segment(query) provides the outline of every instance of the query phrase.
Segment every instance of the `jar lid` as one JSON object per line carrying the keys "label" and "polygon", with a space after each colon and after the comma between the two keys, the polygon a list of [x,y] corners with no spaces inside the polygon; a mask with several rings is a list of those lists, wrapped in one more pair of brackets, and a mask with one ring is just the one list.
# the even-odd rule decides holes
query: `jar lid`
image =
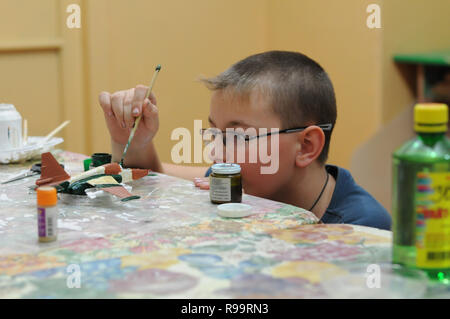
{"label": "jar lid", "polygon": [[222,217],[233,218],[239,218],[246,217],[252,214],[252,208],[250,205],[238,203],[229,203],[225,204],[222,204],[218,206],[217,205],[218,210],[218,214]]}
{"label": "jar lid", "polygon": [[43,186],[45,187],[41,187],[37,188],[37,201],[38,205],[43,206],[51,206],[56,205],[57,201],[57,192],[55,188],[53,187]]}
{"label": "jar lid", "polygon": [[11,104],[0,103],[0,110],[16,110],[15,106]]}
{"label": "jar lid", "polygon": [[211,168],[213,173],[220,174],[237,174],[241,172],[241,168],[240,165],[236,164],[228,163],[220,163],[218,164],[213,164]]}

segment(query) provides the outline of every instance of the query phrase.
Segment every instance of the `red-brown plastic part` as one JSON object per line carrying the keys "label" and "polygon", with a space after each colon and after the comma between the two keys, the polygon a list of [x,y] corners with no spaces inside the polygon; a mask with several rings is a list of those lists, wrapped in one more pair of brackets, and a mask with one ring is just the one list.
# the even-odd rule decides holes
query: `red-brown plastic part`
{"label": "red-brown plastic part", "polygon": [[71,178],[70,175],[65,171],[53,156],[50,152],[41,154],[41,174],[40,179],[36,180],[36,185],[41,186],[49,186],[56,185]]}
{"label": "red-brown plastic part", "polygon": [[122,199],[125,198],[133,196],[132,194],[127,191],[124,187],[120,186],[115,186],[117,187],[109,187],[101,188],[101,189],[118,197]]}
{"label": "red-brown plastic part", "polygon": [[132,169],[132,179],[135,180],[142,178],[148,175],[149,171],[148,169]]}

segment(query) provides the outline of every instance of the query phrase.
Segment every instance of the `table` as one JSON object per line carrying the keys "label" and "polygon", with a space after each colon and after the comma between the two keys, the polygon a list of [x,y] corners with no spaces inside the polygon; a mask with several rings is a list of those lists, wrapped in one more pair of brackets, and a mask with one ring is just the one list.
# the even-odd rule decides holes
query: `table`
{"label": "table", "polygon": [[[36,194],[27,187],[34,184],[35,177],[0,186],[0,298],[330,298],[322,284],[323,274],[359,262],[390,262],[392,232],[362,226],[320,224],[312,213],[300,208],[244,194],[243,201],[253,207],[255,214],[244,219],[228,219],[217,216],[217,207],[209,202],[209,192],[196,188],[192,182],[161,174],[156,174],[131,183],[133,194],[141,195],[141,199],[127,202],[96,200],[83,196],[60,194],[59,206],[58,241],[51,243],[37,243]],[[69,173],[82,172],[83,155],[65,152],[54,155],[64,163]],[[29,164],[0,166],[0,180],[4,180]]]}

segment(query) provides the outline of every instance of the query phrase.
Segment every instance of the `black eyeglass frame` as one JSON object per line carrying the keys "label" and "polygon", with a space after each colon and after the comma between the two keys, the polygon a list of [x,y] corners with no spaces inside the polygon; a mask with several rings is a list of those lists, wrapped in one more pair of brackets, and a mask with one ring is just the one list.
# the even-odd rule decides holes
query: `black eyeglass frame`
{"label": "black eyeglass frame", "polygon": [[[281,130],[280,130],[276,132],[268,132],[270,133],[254,136],[244,136],[245,143],[251,140],[263,137],[265,137],[278,134],[301,132],[312,126],[316,126],[320,127],[323,131],[331,131],[333,127],[333,124],[329,123],[327,124],[315,124],[307,126],[300,127]],[[212,128],[204,129],[203,127],[200,131],[200,133],[203,137],[204,132]],[[223,134],[228,132],[227,131],[223,131],[217,130],[219,131]]]}

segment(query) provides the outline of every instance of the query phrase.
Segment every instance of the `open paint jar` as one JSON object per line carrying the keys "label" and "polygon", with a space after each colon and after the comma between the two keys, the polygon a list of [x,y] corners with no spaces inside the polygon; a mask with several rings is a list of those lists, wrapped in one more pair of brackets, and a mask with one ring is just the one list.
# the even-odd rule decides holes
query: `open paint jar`
{"label": "open paint jar", "polygon": [[215,204],[236,203],[240,203],[242,200],[242,188],[241,167],[237,164],[222,163],[218,164],[214,164],[211,168],[212,172],[210,175],[210,198],[211,202]]}
{"label": "open paint jar", "polygon": [[95,153],[89,158],[84,160],[84,170],[86,171],[91,169],[95,167],[102,166],[102,165],[111,163],[112,157],[112,155],[107,153]]}

